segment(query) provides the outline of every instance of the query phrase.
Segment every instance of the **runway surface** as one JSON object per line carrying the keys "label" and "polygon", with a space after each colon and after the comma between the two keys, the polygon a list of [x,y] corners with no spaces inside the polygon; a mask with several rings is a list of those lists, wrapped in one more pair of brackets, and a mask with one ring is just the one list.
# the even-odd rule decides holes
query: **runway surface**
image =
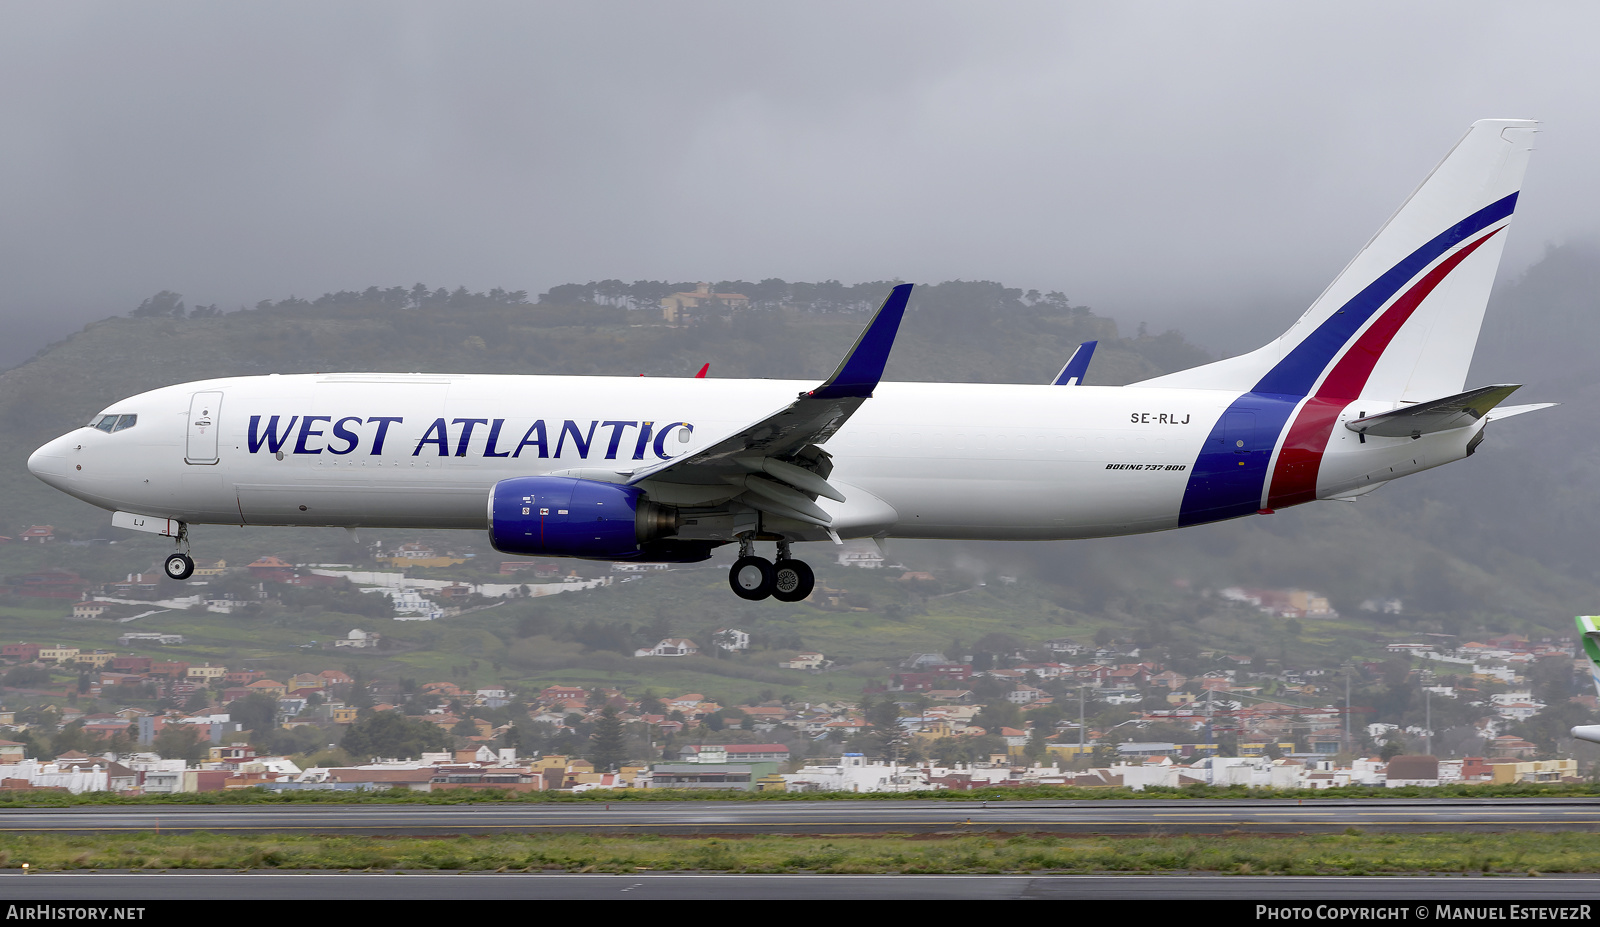
{"label": "runway surface", "polygon": [[424,874],[260,873],[204,873],[53,873],[28,876],[0,874],[0,894],[13,903],[120,901],[282,901],[361,900],[367,901],[605,900],[1078,900],[1343,901],[1414,903],[1422,901],[1538,901],[1571,905],[1592,904],[1591,912],[1600,912],[1600,878],[1494,878],[1433,877],[1337,878],[1218,876],[948,876],[891,876],[664,874],[613,875],[441,873]]}
{"label": "runway surface", "polygon": [[1328,833],[1355,827],[1364,832],[1600,831],[1600,799],[1423,800],[1235,801],[1173,800],[1046,802],[851,801],[759,802],[634,802],[527,805],[429,806],[420,805],[150,806],[0,810],[0,832],[104,833],[125,831],[413,835],[525,833],[658,834],[691,835],[728,834],[1009,833],[1104,834]]}

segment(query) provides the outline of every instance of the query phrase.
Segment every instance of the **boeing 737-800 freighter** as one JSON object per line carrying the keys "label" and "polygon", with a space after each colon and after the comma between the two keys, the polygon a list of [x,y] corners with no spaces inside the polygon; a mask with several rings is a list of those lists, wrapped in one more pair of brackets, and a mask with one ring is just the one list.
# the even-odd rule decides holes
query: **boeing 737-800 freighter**
{"label": "boeing 737-800 freighter", "polygon": [[[672,562],[704,561],[720,544],[739,544],[729,583],[745,599],[802,600],[813,588],[812,570],[790,554],[792,542],[848,538],[1055,539],[1103,537],[1197,525],[1322,499],[1350,499],[1396,478],[1463,458],[1481,443],[1487,421],[1544,406],[1498,407],[1516,385],[1462,389],[1536,130],[1532,120],[1480,120],[1288,332],[1255,352],[1123,387],[1081,386],[1092,344],[1050,386],[879,382],[912,287],[896,286],[837,369],[825,382],[359,373],[225,378],[165,387],[114,403],[90,422],[35,451],[31,472],[67,493],[114,512],[112,524],[174,537],[178,549],[165,561],[168,576],[185,580],[192,572],[187,526],[201,524],[487,529],[493,548],[510,554]],[[776,542],[775,562],[755,554],[760,542]]]}

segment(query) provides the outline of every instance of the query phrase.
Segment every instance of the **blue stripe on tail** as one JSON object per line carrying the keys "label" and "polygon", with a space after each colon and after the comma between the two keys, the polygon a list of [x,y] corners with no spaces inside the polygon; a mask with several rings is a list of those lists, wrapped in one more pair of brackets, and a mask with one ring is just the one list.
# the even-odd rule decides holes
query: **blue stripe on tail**
{"label": "blue stripe on tail", "polygon": [[1247,393],[1235,400],[1214,426],[1192,468],[1179,515],[1180,527],[1247,515],[1259,511],[1273,452],[1299,402],[1306,397],[1353,336],[1407,283],[1444,254],[1478,232],[1513,214],[1518,194],[1513,193],[1472,214],[1424,244],[1368,285],[1300,342]]}

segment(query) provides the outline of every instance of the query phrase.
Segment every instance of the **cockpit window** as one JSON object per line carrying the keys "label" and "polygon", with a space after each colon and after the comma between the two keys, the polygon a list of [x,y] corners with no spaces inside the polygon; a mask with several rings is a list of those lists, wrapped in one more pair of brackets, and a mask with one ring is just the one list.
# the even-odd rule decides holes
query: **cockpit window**
{"label": "cockpit window", "polygon": [[133,427],[137,421],[137,415],[131,414],[108,414],[95,417],[87,426],[108,433],[124,430]]}

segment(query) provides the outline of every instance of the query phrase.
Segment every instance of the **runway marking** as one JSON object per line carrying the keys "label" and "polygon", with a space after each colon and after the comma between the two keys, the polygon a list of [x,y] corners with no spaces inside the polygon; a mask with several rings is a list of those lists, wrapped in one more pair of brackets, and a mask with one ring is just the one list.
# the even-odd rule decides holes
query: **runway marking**
{"label": "runway marking", "polygon": [[[1399,816],[1403,815],[1426,816],[1438,816],[1451,813],[1447,811],[1425,810],[1416,810],[1405,812],[1359,811],[1358,814],[1370,816]],[[1471,813],[1477,816],[1538,816],[1540,812],[1518,811],[1475,811]]]}

